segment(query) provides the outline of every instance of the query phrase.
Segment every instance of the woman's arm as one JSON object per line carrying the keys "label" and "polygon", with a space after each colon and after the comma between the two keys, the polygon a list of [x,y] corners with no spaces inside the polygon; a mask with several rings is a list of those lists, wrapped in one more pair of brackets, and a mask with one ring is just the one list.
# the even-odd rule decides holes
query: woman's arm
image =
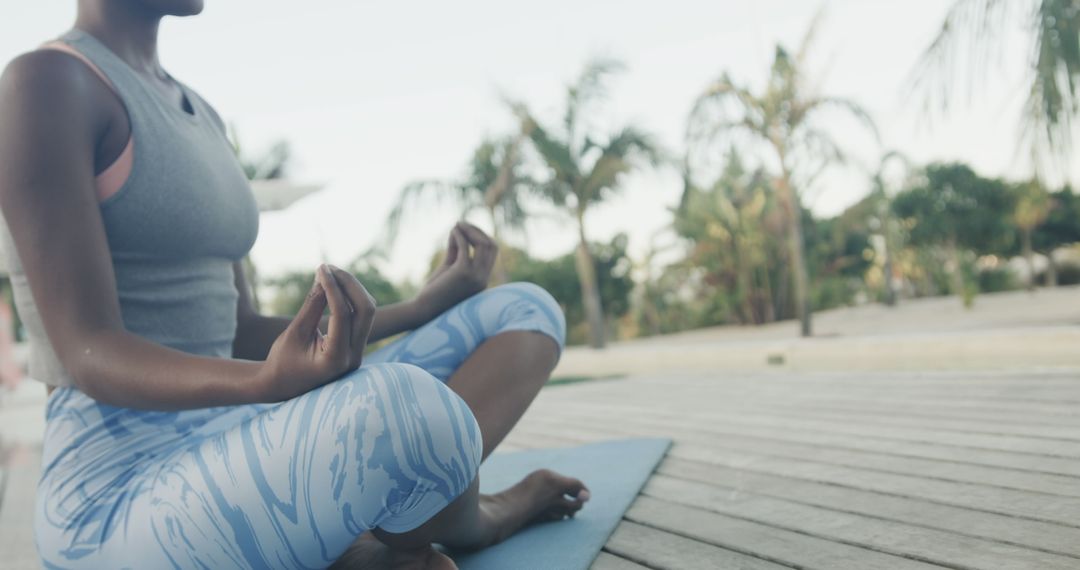
{"label": "woman's arm", "polygon": [[[442,263],[432,274],[416,298],[377,308],[369,343],[420,327],[456,304],[483,290],[488,283],[498,251],[496,243],[478,228],[465,222],[458,222],[449,234],[446,254]],[[237,319],[237,330],[233,351],[234,357],[256,360],[264,359],[270,345],[289,322],[287,318],[265,316],[257,313],[251,300],[251,293],[241,264],[237,262],[234,266],[234,277],[239,296]],[[320,327],[326,331],[325,317]]]}
{"label": "woman's arm", "polygon": [[[0,79],[0,204],[50,342],[66,371],[82,391],[105,404],[150,409],[177,409],[278,400],[302,393],[358,365],[351,356],[342,354],[354,340],[363,336],[363,320],[342,311],[344,295],[337,283],[322,276],[305,305],[306,321],[300,319],[276,342],[274,358],[264,363],[198,357],[170,349],[128,333],[123,326],[110,253],[94,189],[94,155],[97,142],[111,126],[107,88],[75,59],[56,52],[32,52],[13,61]],[[329,340],[315,337],[305,324],[313,329],[328,302],[333,313],[330,330],[346,331]],[[361,315],[369,307],[362,298],[351,301]]]}

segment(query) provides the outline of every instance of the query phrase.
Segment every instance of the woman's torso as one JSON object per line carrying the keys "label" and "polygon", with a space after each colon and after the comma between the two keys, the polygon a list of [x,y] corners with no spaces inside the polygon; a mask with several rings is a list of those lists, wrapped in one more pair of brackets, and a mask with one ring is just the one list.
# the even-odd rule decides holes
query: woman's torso
{"label": "woman's torso", "polygon": [[[193,113],[166,99],[104,45],[85,32],[74,30],[60,38],[103,73],[127,111],[131,131],[130,168],[124,168],[123,179],[110,181],[115,187],[99,193],[99,205],[115,272],[118,298],[125,328],[133,334],[188,353],[220,357],[230,357],[235,333],[237,296],[232,265],[249,251],[258,230],[258,213],[250,188],[216,113],[195,93],[181,85]],[[72,385],[50,345],[10,236],[5,229],[0,236],[8,262],[16,304],[31,344],[30,375],[51,385]]]}

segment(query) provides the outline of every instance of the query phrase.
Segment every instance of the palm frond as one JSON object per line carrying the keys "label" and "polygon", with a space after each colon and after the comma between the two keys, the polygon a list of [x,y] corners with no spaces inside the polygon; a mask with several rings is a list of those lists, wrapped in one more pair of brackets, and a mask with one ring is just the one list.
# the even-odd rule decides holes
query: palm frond
{"label": "palm frond", "polygon": [[[687,122],[686,139],[688,144],[708,142],[721,130],[717,128],[717,124],[740,125],[745,128],[753,129],[752,125],[760,121],[762,114],[762,101],[756,97],[747,89],[736,84],[726,72],[721,77],[708,86],[706,90],[696,99]],[[710,117],[710,112],[721,117],[717,121]]]}
{"label": "palm frond", "polygon": [[822,110],[835,109],[845,112],[854,118],[865,128],[872,134],[877,142],[881,141],[880,133],[875,122],[869,113],[860,105],[852,100],[835,97],[817,97],[801,104],[800,106],[804,116],[808,116],[816,111]]}
{"label": "palm frond", "polygon": [[550,135],[547,130],[534,120],[532,120],[528,137],[541,159],[552,172],[555,177],[565,183],[572,186],[577,184],[581,177],[577,158],[571,149],[568,141],[560,140]]}
{"label": "palm frond", "polygon": [[618,178],[641,163],[657,166],[663,161],[663,154],[658,144],[651,135],[633,126],[627,126],[611,137],[606,145],[598,146],[602,150],[577,192],[579,200],[583,202],[593,202],[602,199],[604,191],[616,188]]}
{"label": "palm frond", "polygon": [[413,211],[425,199],[434,199],[434,204],[439,205],[443,204],[449,199],[453,199],[466,213],[472,208],[478,205],[476,200],[470,200],[470,191],[468,187],[460,184],[439,180],[422,180],[412,182],[403,187],[395,203],[387,217],[379,249],[389,251],[393,246],[398,236],[401,224],[407,212]]}
{"label": "palm frond", "polygon": [[567,88],[567,97],[564,124],[568,138],[572,141],[575,137],[578,125],[578,117],[585,111],[589,104],[606,96],[607,92],[607,80],[611,75],[625,70],[625,65],[619,60],[607,58],[594,58],[588,62],[578,79]]}
{"label": "palm frond", "polygon": [[1026,107],[1024,130],[1036,153],[1049,152],[1064,157],[1071,147],[1072,119],[1077,112],[1080,104],[1080,20],[1080,3],[1073,0],[1041,0],[1034,16],[1035,22],[1034,57],[1033,80]]}
{"label": "palm frond", "polygon": [[934,39],[923,54],[908,81],[912,94],[922,100],[925,111],[947,110],[954,97],[954,77],[966,77],[966,87],[970,91],[975,89],[977,81],[986,74],[989,63],[997,59],[1006,47],[999,40],[1017,2],[1002,0],[955,0]]}

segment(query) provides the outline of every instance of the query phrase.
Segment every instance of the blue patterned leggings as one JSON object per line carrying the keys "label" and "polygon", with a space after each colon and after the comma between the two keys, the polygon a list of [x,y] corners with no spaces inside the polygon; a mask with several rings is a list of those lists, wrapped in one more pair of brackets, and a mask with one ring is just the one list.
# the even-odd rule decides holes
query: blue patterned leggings
{"label": "blue patterned leggings", "polygon": [[546,291],[532,284],[516,283],[490,289],[463,302],[412,333],[365,357],[362,368],[332,383],[280,404],[221,407],[174,412],[150,412],[102,405],[73,388],[58,389],[50,396],[35,519],[36,542],[46,568],[324,568],[338,558],[360,533],[376,527],[399,534],[422,525],[467,489],[478,473],[482,447],[480,431],[468,407],[444,382],[482,342],[496,334],[516,330],[539,331],[563,346],[565,327],[562,311]]}

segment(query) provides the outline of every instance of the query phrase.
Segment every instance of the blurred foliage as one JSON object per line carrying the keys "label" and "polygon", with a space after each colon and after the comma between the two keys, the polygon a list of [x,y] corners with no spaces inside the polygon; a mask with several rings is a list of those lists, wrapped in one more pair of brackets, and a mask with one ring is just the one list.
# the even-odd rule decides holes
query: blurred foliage
{"label": "blurred foliage", "polygon": [[[568,342],[575,344],[587,341],[588,328],[581,288],[577,281],[575,253],[571,252],[551,260],[540,260],[530,257],[521,250],[509,250],[502,253],[507,256],[508,274],[509,281],[525,281],[534,283],[546,289],[558,300],[565,310],[568,328]],[[626,315],[630,309],[630,298],[634,285],[630,274],[631,262],[627,254],[627,236],[620,233],[607,243],[590,243],[589,248],[596,265],[597,285],[604,309],[605,322],[608,328],[613,328],[616,320]]]}
{"label": "blurred foliage", "polygon": [[[425,207],[441,207],[449,205],[459,210],[462,219],[475,210],[486,211],[496,242],[503,243],[507,231],[523,234],[527,213],[523,200],[528,192],[536,192],[537,184],[524,171],[521,153],[522,135],[499,138],[485,138],[474,150],[463,175],[458,180],[419,180],[408,183],[401,191],[387,218],[382,241],[374,250],[381,255],[387,255],[397,238],[401,225],[408,215],[413,215]],[[496,281],[502,281],[504,270],[500,264],[496,269]]]}
{"label": "blurred foliage", "polygon": [[1080,195],[1076,194],[1070,186],[1066,186],[1062,190],[1048,194],[1050,205],[1045,220],[1034,229],[1033,236],[1034,247],[1036,251],[1045,252],[1057,247],[1067,244],[1080,242]]}
{"label": "blurred foliage", "polygon": [[967,249],[982,254],[1002,254],[1015,247],[1015,231],[1011,221],[1016,203],[1016,196],[1004,181],[979,177],[968,165],[955,164],[934,164],[927,166],[921,183],[900,193],[894,200],[894,210],[899,217],[907,221],[910,242],[915,245],[924,246],[940,245],[949,248]]}
{"label": "blurred foliage", "polygon": [[[267,313],[272,315],[292,317],[298,312],[315,281],[314,271],[308,272],[291,272],[275,278],[267,280],[266,284],[274,289],[274,294],[267,307]],[[355,275],[373,297],[378,305],[386,305],[401,301],[403,297],[399,289],[371,265],[361,262],[355,262],[344,269]]]}
{"label": "blurred foliage", "polygon": [[700,325],[733,322],[744,324],[758,324],[776,320],[778,299],[774,283],[786,281],[777,273],[785,270],[780,262],[785,256],[782,239],[783,217],[764,171],[748,172],[738,154],[732,151],[721,175],[710,188],[702,189],[688,182],[680,207],[675,210],[673,225],[676,233],[690,244],[682,269],[696,268],[700,286],[696,296],[704,302],[699,310],[703,317]]}
{"label": "blurred foliage", "polygon": [[[712,82],[696,100],[687,123],[687,151],[685,173],[688,188],[693,185],[691,171],[695,164],[713,159],[717,145],[725,152],[738,145],[761,150],[760,155],[777,166],[770,176],[760,175],[772,187],[771,198],[779,207],[774,209],[784,226],[786,254],[781,258],[787,262],[792,285],[789,296],[786,283],[779,293],[792,299],[796,317],[801,320],[801,335],[811,335],[811,314],[820,301],[829,299],[833,286],[813,288],[810,245],[805,242],[805,233],[816,231],[807,227],[803,206],[804,196],[820,173],[831,165],[846,162],[846,153],[832,137],[838,116],[850,117],[876,138],[877,129],[869,114],[856,101],[820,94],[806,78],[807,60],[821,21],[820,11],[811,24],[798,50],[793,52],[778,44],[775,48],[773,61],[764,88],[754,90],[735,80],[727,71]],[[747,295],[737,294],[747,304],[740,311],[743,322],[759,322],[772,317],[761,313],[761,302],[751,302]],[[747,275],[739,275],[733,285],[739,288],[751,286]]]}
{"label": "blurred foliage", "polygon": [[1033,157],[1044,162],[1070,161],[1073,120],[1080,109],[1080,4],[1075,0],[954,0],[938,33],[925,52],[913,78],[915,89],[925,95],[924,106],[929,110],[936,106],[946,111],[957,98],[954,90],[957,82],[967,80],[967,95],[977,93],[982,82],[1001,73],[996,67],[1006,52],[1016,50],[1007,41],[1013,29],[1020,28],[1027,37],[1024,75],[1028,93],[1020,121],[1022,132],[1028,143]]}
{"label": "blurred foliage", "polygon": [[589,116],[606,97],[610,77],[624,69],[622,62],[600,58],[588,62],[577,79],[566,87],[562,121],[544,123],[524,102],[510,101],[509,106],[520,122],[520,135],[528,139],[547,176],[536,187],[541,196],[576,224],[578,237],[574,274],[578,279],[589,332],[589,344],[595,348],[604,347],[607,335],[606,314],[618,313],[604,309],[598,274],[604,271],[598,260],[592,258],[586,225],[587,214],[592,207],[621,192],[626,176],[647,166],[656,166],[663,162],[663,153],[654,135],[632,123],[602,133],[588,121]]}

